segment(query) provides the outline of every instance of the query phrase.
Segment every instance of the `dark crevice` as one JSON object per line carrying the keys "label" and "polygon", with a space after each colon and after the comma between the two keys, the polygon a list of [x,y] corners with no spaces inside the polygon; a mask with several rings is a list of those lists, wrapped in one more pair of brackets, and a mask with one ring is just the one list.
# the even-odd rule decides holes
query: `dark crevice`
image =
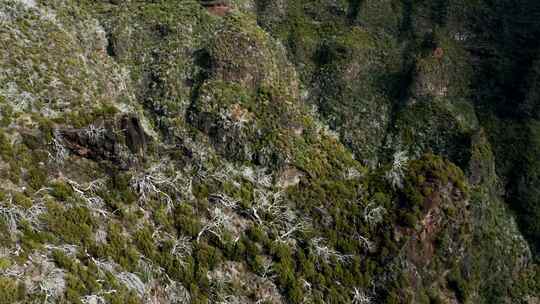
{"label": "dark crevice", "polygon": [[113,41],[114,39],[111,33],[107,33],[106,35],[107,43],[106,49],[107,55],[113,58],[116,58],[118,54],[117,53],[114,42]]}
{"label": "dark crevice", "polygon": [[477,114],[482,124],[487,128],[490,141],[493,147],[497,164],[497,173],[506,180],[506,201],[515,214],[521,231],[538,255],[540,251],[540,229],[537,223],[539,215],[535,192],[540,186],[540,181],[535,179],[538,161],[530,156],[531,149],[535,149],[535,141],[528,127],[535,110],[540,107],[540,103],[536,101],[526,105],[528,92],[532,89],[530,79],[534,74],[533,67],[540,50],[540,2],[529,0],[519,2],[505,0],[490,2],[486,1],[468,16],[468,27],[475,37],[466,47],[475,60],[475,72],[473,80],[474,100]]}
{"label": "dark crevice", "polygon": [[412,0],[402,0],[402,21],[400,25],[398,37],[400,41],[406,41],[411,38],[413,37],[412,20],[413,7]]}
{"label": "dark crevice", "polygon": [[347,15],[347,19],[348,19],[350,23],[354,23],[356,20],[359,14],[361,6],[364,0],[349,0],[349,5]]}
{"label": "dark crevice", "polygon": [[197,116],[196,103],[199,98],[200,93],[200,89],[206,80],[210,77],[213,64],[211,54],[205,49],[201,49],[194,52],[193,57],[195,65],[199,67],[199,71],[190,82],[192,83],[191,94],[190,99],[191,103],[187,111],[187,115],[186,119],[189,124],[196,126],[200,124],[196,116]]}

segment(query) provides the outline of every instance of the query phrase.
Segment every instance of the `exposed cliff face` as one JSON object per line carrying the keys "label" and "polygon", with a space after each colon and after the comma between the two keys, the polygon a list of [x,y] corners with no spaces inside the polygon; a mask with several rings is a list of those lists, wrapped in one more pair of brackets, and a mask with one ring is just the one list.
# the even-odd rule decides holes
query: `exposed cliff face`
{"label": "exposed cliff face", "polygon": [[[537,171],[534,152],[523,154],[527,169],[506,197],[499,174],[506,174],[512,158],[495,159],[503,150],[498,142],[492,150],[491,142],[501,130],[485,112],[477,118],[478,56],[469,47],[477,30],[467,18],[483,4],[457,1],[243,1],[135,1],[5,0],[0,5],[0,303],[500,303],[536,303],[539,292],[538,265],[505,202],[515,195],[529,208],[539,208],[534,199]],[[536,109],[535,88],[527,92],[523,107]],[[528,142],[536,143],[534,117],[527,121]],[[536,69],[531,69],[531,88],[535,87]]]}

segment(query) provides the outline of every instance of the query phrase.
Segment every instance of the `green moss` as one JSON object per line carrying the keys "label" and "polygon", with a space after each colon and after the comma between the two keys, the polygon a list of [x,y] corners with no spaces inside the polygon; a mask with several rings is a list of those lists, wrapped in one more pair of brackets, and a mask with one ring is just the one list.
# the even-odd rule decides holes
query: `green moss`
{"label": "green moss", "polygon": [[13,108],[8,104],[7,105],[5,100],[3,96],[0,96],[0,127],[6,127],[10,125],[15,115],[14,114]]}
{"label": "green moss", "polygon": [[19,224],[18,229],[23,233],[20,239],[21,243],[21,247],[25,250],[25,254],[29,254],[35,250],[42,249],[43,245],[48,243],[53,242],[54,238],[51,234],[42,231],[36,230],[32,227],[27,222],[23,221]]}
{"label": "green moss", "polygon": [[10,160],[13,156],[13,148],[11,144],[8,140],[7,134],[2,130],[0,130],[0,156],[5,160]]}
{"label": "green moss", "polygon": [[95,265],[91,261],[87,266],[65,255],[63,252],[57,250],[53,252],[53,258],[56,264],[67,271],[66,280],[66,298],[70,301],[74,301],[76,304],[82,296],[95,293],[101,288],[100,283],[98,283],[98,270]]}
{"label": "green moss", "polygon": [[42,169],[39,165],[34,167],[33,167],[28,170],[27,177],[26,179],[30,187],[35,190],[38,190],[46,184],[48,176],[48,172],[43,168]]}
{"label": "green moss", "polygon": [[448,160],[433,154],[425,154],[419,160],[414,160],[409,163],[404,185],[403,192],[406,202],[406,211],[402,215],[406,224],[410,226],[416,222],[415,218],[419,216],[429,204],[427,200],[432,201],[432,195],[441,195],[437,192],[442,190],[449,185],[457,189],[462,199],[464,199],[468,196],[469,192],[466,179],[461,169]]}
{"label": "green moss", "polygon": [[7,258],[0,258],[0,271],[3,271],[11,266],[12,264],[11,260]]}
{"label": "green moss", "polygon": [[119,264],[125,269],[134,273],[137,269],[140,256],[135,247],[131,242],[129,237],[122,232],[122,227],[116,223],[110,223],[107,229],[107,242],[103,245],[93,244],[89,251],[95,256],[103,258],[108,258],[112,259]]}
{"label": "green moss", "polygon": [[134,243],[142,254],[147,257],[151,259],[155,259],[158,253],[157,249],[151,228],[147,226],[141,229],[134,233]]}
{"label": "green moss", "polygon": [[472,127],[475,123],[471,121],[464,122],[464,115],[449,108],[445,101],[431,101],[429,102],[418,102],[405,108],[397,114],[396,127],[396,139],[404,145],[410,154],[419,157],[425,153],[433,153],[443,155],[461,167],[466,168],[470,159],[470,148]]}
{"label": "green moss", "polygon": [[22,207],[26,209],[30,208],[33,204],[32,198],[28,196],[27,193],[17,192],[16,192],[12,194],[13,199],[13,203]]}
{"label": "green moss", "polygon": [[25,285],[15,281],[14,279],[5,277],[0,277],[0,304],[11,304],[20,301],[24,300],[26,293],[24,286]]}
{"label": "green moss", "polygon": [[50,186],[52,190],[50,192],[52,196],[61,201],[65,201],[73,195],[73,191],[72,187],[68,184],[64,182],[55,182]]}
{"label": "green moss", "polygon": [[47,224],[47,229],[61,240],[71,244],[90,244],[93,240],[93,232],[97,226],[96,219],[93,217],[88,208],[79,206],[66,208],[56,203],[49,203],[47,206],[47,212],[44,216],[44,219]]}

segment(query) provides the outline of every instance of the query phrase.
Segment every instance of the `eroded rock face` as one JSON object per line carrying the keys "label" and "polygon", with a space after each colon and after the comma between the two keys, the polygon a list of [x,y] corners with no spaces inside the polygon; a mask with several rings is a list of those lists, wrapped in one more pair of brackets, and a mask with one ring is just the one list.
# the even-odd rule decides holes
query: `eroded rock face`
{"label": "eroded rock face", "polygon": [[230,4],[226,1],[202,1],[203,6],[207,8],[208,11],[212,14],[222,17],[229,13],[231,9]]}
{"label": "eroded rock face", "polygon": [[55,132],[57,139],[76,155],[93,160],[105,160],[110,161],[124,169],[137,165],[144,156],[148,139],[137,117],[133,116],[123,116],[118,122],[112,121],[107,121],[97,122],[81,129],[76,129],[58,128]]}
{"label": "eroded rock face", "polygon": [[131,151],[133,153],[140,156],[143,156],[147,146],[147,142],[149,137],[145,133],[141,124],[138,118],[134,116],[124,116],[121,120],[120,125],[123,132],[126,140],[126,144]]}
{"label": "eroded rock face", "polygon": [[286,167],[281,173],[278,181],[278,185],[283,188],[286,188],[297,185],[300,183],[301,178],[305,177],[306,175],[305,173],[293,167]]}
{"label": "eroded rock face", "polygon": [[[469,210],[469,203],[463,193],[451,184],[446,185],[432,185],[433,193],[426,197],[424,201],[423,212],[419,220],[418,225],[413,231],[409,231],[412,237],[406,248],[408,258],[419,268],[424,268],[429,266],[434,256],[445,256],[446,253],[452,254],[454,259],[458,254],[463,254],[467,247],[469,241],[466,236],[460,236],[460,231],[468,230],[472,219]],[[444,246],[440,246],[440,239],[446,236],[455,236],[455,239],[446,239]],[[437,250],[445,250],[445,254],[438,253]]]}
{"label": "eroded rock face", "polygon": [[404,259],[403,273],[407,278],[409,285],[403,292],[403,297],[409,292],[413,302],[418,301],[423,295],[418,291],[427,288],[438,294],[457,301],[459,291],[447,287],[448,283],[453,279],[451,273],[442,269],[449,269],[462,275],[462,269],[468,267],[472,245],[472,226],[474,219],[470,206],[469,190],[463,186],[464,176],[457,167],[446,161],[429,156],[425,156],[419,160],[411,162],[406,184],[403,191],[407,200],[406,210],[414,210],[402,213],[403,220],[409,222],[407,226],[397,226],[394,231],[396,239],[406,239],[402,250],[402,259]]}

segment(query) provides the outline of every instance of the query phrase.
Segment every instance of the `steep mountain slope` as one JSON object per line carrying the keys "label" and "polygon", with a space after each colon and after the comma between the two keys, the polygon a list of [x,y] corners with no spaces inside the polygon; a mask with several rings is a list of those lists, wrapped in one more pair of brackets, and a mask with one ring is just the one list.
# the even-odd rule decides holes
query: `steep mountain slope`
{"label": "steep mountain slope", "polygon": [[[308,1],[210,1],[180,0],[130,1],[104,0],[4,0],[0,4],[0,303],[538,303],[540,290],[538,266],[535,262],[535,232],[528,233],[526,242],[505,202],[515,197],[498,175],[507,176],[510,159],[493,156],[507,151],[498,143],[496,113],[475,114],[487,100],[475,100],[483,64],[469,46],[476,39],[472,12],[485,7],[483,1]],[[519,155],[530,160],[525,175],[532,176],[525,188],[516,187],[523,210],[535,210],[536,157],[532,153]],[[536,96],[533,83],[525,101],[536,110]],[[529,143],[537,142],[531,117]]]}

